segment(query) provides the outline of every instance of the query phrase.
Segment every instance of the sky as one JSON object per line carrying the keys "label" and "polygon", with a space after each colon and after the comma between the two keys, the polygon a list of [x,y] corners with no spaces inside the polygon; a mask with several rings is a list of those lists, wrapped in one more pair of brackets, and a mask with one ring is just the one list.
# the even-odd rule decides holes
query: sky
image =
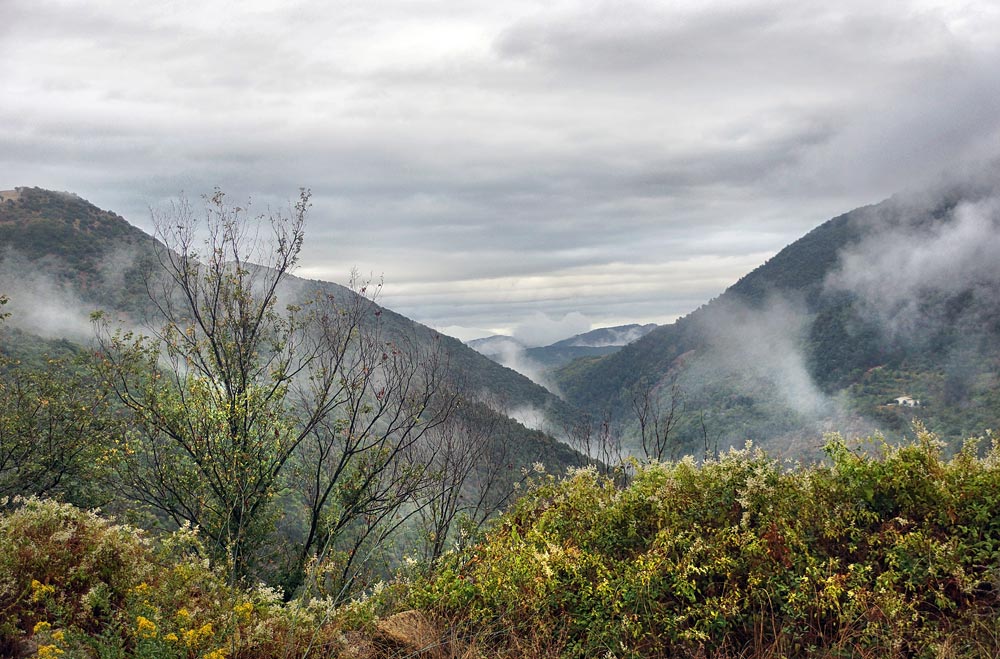
{"label": "sky", "polygon": [[670,321],[699,307],[792,241],[834,215],[930,183],[946,172],[1000,156],[1000,2],[892,0],[696,2],[463,0],[314,1],[200,0],[0,0],[0,190],[27,185],[73,192],[149,231],[151,211],[183,195],[194,199],[217,186],[258,210],[286,208],[304,186],[313,194],[299,276],[346,283],[352,269],[384,280],[382,304],[463,340],[496,333],[514,334],[527,343],[610,325]]}

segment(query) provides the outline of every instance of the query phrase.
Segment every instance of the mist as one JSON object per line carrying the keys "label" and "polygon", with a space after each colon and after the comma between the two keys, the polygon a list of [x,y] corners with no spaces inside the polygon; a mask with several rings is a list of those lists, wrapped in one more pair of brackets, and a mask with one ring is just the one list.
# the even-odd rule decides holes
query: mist
{"label": "mist", "polygon": [[809,319],[803,304],[785,297],[773,296],[760,308],[753,308],[737,302],[727,302],[713,306],[699,319],[700,327],[707,340],[711,366],[723,377],[739,376],[765,380],[773,384],[775,391],[786,406],[800,415],[812,418],[829,415],[834,409],[833,401],[820,391],[809,372],[803,346]]}
{"label": "mist", "polygon": [[[526,354],[526,346],[513,337],[495,336],[485,340],[475,341],[468,344],[476,351],[504,366],[518,372],[556,395],[560,395],[558,388],[552,380],[546,374],[545,368]],[[528,427],[535,427],[524,423]]]}
{"label": "mist", "polygon": [[0,280],[5,281],[5,288],[0,292],[10,299],[4,310],[10,313],[7,323],[11,326],[46,339],[65,339],[85,344],[94,338],[94,330],[89,317],[98,305],[85,303],[70,288],[42,270],[38,262],[30,262],[21,255],[8,249],[0,262]]}
{"label": "mist", "polygon": [[924,302],[935,296],[951,296],[971,292],[976,305],[997,306],[1000,273],[1000,198],[992,196],[975,201],[959,203],[942,222],[929,222],[924,212],[912,211],[900,222],[883,223],[858,244],[841,252],[839,266],[827,279],[826,286],[829,291],[848,291],[856,296],[864,313],[878,322],[889,338],[907,338],[935,323],[953,323],[956,318],[927,318]]}
{"label": "mist", "polygon": [[570,345],[574,347],[615,347],[624,346],[641,338],[655,328],[655,324],[627,326],[622,328],[606,328],[599,330],[594,330],[591,334],[601,331],[603,338],[594,338],[580,337],[573,341]]}

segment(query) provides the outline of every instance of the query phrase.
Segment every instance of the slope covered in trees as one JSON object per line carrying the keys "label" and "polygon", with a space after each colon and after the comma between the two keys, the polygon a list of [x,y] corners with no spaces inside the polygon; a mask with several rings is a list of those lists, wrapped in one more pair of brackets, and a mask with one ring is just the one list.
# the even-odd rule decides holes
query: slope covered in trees
{"label": "slope covered in trees", "polygon": [[[995,181],[990,175],[971,183],[951,184],[924,193],[898,196],[873,206],[860,208],[822,224],[734,284],[719,297],[672,324],[657,329],[614,355],[573,362],[557,372],[557,384],[570,402],[583,409],[604,410],[634,438],[639,434],[631,411],[635,400],[652,392],[664,402],[679,395],[679,420],[673,432],[677,454],[733,445],[751,439],[794,454],[819,447],[802,445],[802,439],[833,428],[861,434],[877,428],[897,435],[916,417],[951,442],[996,426],[1000,387],[995,375],[1000,359],[1000,302],[995,293],[1000,277],[992,255],[1000,222],[993,201]],[[914,407],[895,403],[904,396],[920,402]]]}
{"label": "slope covered in trees", "polygon": [[[156,240],[114,213],[99,209],[76,195],[21,186],[16,195],[0,203],[0,247],[3,257],[0,273],[5,293],[11,298],[11,307],[30,304],[32,296],[51,293],[46,302],[56,307],[74,305],[64,314],[85,322],[90,311],[129,312],[138,323],[151,313],[142,272],[152,266],[150,261]],[[405,336],[421,344],[434,340],[440,341],[454,370],[463,374],[470,390],[488,392],[508,408],[529,407],[551,414],[554,428],[575,414],[561,400],[516,372],[498,365],[465,346],[458,340],[445,336],[388,309],[380,308],[382,324],[392,336]],[[303,298],[322,292],[344,302],[357,294],[348,288],[331,282],[302,280],[290,272],[283,285],[286,291]],[[54,327],[45,334],[51,338],[62,328]],[[32,272],[27,286],[20,279]],[[29,333],[36,328],[24,327]]]}

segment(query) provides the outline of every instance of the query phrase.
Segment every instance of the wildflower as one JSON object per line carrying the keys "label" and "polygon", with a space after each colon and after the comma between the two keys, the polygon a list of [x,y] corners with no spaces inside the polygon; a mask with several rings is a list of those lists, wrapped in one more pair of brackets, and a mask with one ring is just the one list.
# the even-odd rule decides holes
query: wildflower
{"label": "wildflower", "polygon": [[151,638],[156,636],[157,630],[155,623],[142,615],[136,617],[136,629],[137,633],[140,638]]}
{"label": "wildflower", "polygon": [[220,648],[212,651],[204,655],[204,659],[226,659],[225,650]]}
{"label": "wildflower", "polygon": [[31,597],[32,601],[36,602],[55,592],[55,586],[43,584],[34,578],[31,582],[32,597]]}
{"label": "wildflower", "polygon": [[249,619],[254,610],[254,606],[252,602],[245,602],[234,607],[234,612],[242,619]]}
{"label": "wildflower", "polygon": [[57,630],[51,634],[52,639],[58,642],[63,642],[65,639],[65,632],[62,630]]}
{"label": "wildflower", "polygon": [[182,607],[176,613],[176,618],[179,622],[183,623],[189,621],[191,617],[190,612],[186,608]]}
{"label": "wildflower", "polygon": [[198,629],[192,629],[183,633],[185,644],[189,647],[194,647],[200,644],[201,641],[212,636],[214,632],[211,623],[207,623]]}
{"label": "wildflower", "polygon": [[172,632],[167,634],[163,637],[165,641],[172,642],[176,642],[179,640],[177,635]]}
{"label": "wildflower", "polygon": [[39,621],[34,625],[33,630],[33,634],[38,634],[46,631],[51,628],[51,624],[46,621]]}
{"label": "wildflower", "polygon": [[64,651],[55,645],[50,644],[41,646],[37,650],[37,655],[38,659],[54,659],[60,655],[64,654]]}

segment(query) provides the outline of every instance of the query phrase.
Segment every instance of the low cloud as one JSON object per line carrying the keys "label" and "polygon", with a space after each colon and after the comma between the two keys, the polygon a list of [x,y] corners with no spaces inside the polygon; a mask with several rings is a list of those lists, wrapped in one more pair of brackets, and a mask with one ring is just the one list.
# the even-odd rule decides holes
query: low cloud
{"label": "low cloud", "polygon": [[606,328],[601,331],[600,338],[592,337],[580,337],[573,341],[571,345],[575,347],[613,347],[624,346],[637,340],[655,328],[655,325],[647,325],[629,326],[618,328]]}
{"label": "low cloud", "polygon": [[515,338],[502,336],[495,336],[470,342],[470,347],[500,364],[521,374],[559,396],[559,391],[556,385],[548,376],[544,367],[526,355],[526,346]]}
{"label": "low cloud", "polygon": [[727,373],[770,381],[783,402],[794,411],[809,418],[818,418],[832,412],[832,401],[819,390],[809,373],[803,347],[804,334],[808,328],[808,316],[801,305],[785,298],[777,297],[771,299],[761,308],[753,308],[737,303],[720,304],[710,308],[699,321],[708,341],[711,366],[725,379]]}
{"label": "low cloud", "polygon": [[515,327],[512,334],[518,341],[526,347],[546,346],[569,337],[589,331],[591,327],[591,323],[586,316],[578,312],[567,313],[561,318],[553,318],[542,312],[536,312]]}
{"label": "low cloud", "polygon": [[94,336],[94,330],[90,320],[90,314],[95,305],[87,305],[66,285],[60,283],[40,270],[37,262],[31,263],[16,253],[8,251],[0,262],[0,281],[4,281],[4,288],[1,292],[11,300],[4,310],[10,313],[9,325],[28,333],[48,339],[66,339],[81,343],[89,342]]}
{"label": "low cloud", "polygon": [[[865,312],[875,317],[890,336],[904,336],[934,320],[925,317],[922,304],[934,296],[950,296],[971,291],[979,303],[997,304],[1000,300],[997,292],[1000,279],[1000,198],[988,197],[978,201],[963,203],[954,208],[943,222],[918,209],[911,209],[901,220],[887,224],[841,254],[839,267],[825,282],[829,290],[851,292],[858,297]],[[955,319],[939,319],[945,323]]]}

